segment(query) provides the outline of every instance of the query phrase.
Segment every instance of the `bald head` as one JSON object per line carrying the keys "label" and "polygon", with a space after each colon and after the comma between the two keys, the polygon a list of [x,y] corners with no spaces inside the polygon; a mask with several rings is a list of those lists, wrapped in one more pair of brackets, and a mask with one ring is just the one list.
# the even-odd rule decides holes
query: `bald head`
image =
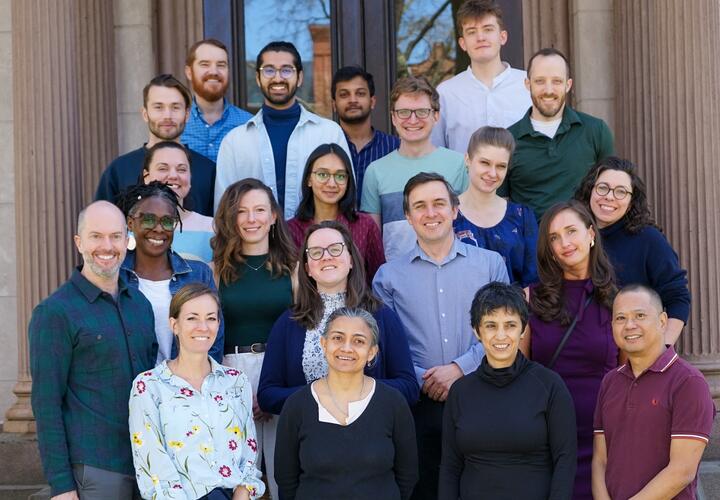
{"label": "bald head", "polygon": [[632,284],[624,287],[618,292],[615,298],[616,303],[620,297],[625,294],[634,293],[645,295],[650,305],[655,308],[658,313],[661,313],[664,309],[661,298],[655,290],[645,285],[639,284]]}
{"label": "bald head", "polygon": [[125,219],[123,214],[118,207],[107,201],[101,200],[92,203],[82,209],[78,215],[77,226],[77,234],[80,235],[82,233],[84,224],[86,219],[89,215],[93,216],[98,215],[108,217],[108,221],[119,218],[123,227],[126,228],[125,223]]}

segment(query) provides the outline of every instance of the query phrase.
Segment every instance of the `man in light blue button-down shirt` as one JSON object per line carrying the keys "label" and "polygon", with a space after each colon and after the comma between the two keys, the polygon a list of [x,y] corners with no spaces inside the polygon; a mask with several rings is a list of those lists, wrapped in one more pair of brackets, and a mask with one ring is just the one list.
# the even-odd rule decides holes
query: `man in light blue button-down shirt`
{"label": "man in light blue button-down shirt", "polygon": [[441,450],[442,410],[451,385],[462,376],[477,369],[484,353],[482,346],[476,339],[470,323],[470,306],[475,293],[479,288],[492,281],[509,282],[505,264],[498,253],[465,244],[455,239],[452,224],[458,212],[458,197],[444,178],[437,173],[420,173],[411,178],[406,185],[403,194],[403,207],[407,220],[416,233],[417,243],[410,252],[381,266],[372,283],[376,294],[399,315],[408,333],[408,339],[416,375],[422,390],[421,399],[413,409],[415,419],[420,467],[420,481],[416,487],[413,499],[435,499],[437,494],[437,482]]}
{"label": "man in light blue button-down shirt", "polygon": [[190,47],[186,60],[185,75],[192,87],[193,99],[189,118],[181,138],[184,144],[215,162],[221,142],[228,132],[252,118],[252,114],[228,102],[224,97],[228,87],[230,70],[226,45],[218,40],[209,38],[197,42]]}
{"label": "man in light blue button-down shirt", "polygon": [[263,106],[257,114],[245,124],[234,129],[222,141],[218,155],[215,189],[216,209],[226,188],[236,181],[250,177],[259,179],[271,188],[283,210],[285,219],[293,218],[300,200],[302,176],[307,158],[317,146],[327,143],[337,143],[350,155],[346,139],[340,126],[334,122],[312,113],[299,104],[295,95],[303,80],[302,61],[296,48],[290,42],[272,42],[261,50],[257,60],[256,81],[264,96]]}

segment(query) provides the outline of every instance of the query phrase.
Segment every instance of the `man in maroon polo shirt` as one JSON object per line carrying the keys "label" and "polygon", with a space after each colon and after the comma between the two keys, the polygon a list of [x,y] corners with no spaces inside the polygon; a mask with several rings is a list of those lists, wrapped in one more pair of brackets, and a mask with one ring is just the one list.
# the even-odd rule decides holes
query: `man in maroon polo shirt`
{"label": "man in maroon polo shirt", "polygon": [[677,355],[673,347],[664,345],[663,336],[667,321],[659,295],[653,290],[641,285],[630,285],[619,292],[614,302],[612,325],[615,343],[627,356],[629,362],[605,375],[599,394],[594,421],[595,434],[592,467],[592,489],[595,500],[660,498],[695,499],[698,467],[712,427],[715,411],[707,383],[700,372]]}

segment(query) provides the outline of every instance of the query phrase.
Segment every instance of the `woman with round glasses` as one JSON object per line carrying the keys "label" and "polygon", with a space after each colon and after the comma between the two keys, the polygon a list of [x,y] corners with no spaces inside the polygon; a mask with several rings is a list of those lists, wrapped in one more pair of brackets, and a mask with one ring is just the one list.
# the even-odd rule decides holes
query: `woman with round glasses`
{"label": "woman with round glasses", "polygon": [[307,384],[328,375],[328,366],[319,341],[331,313],[342,307],[358,307],[370,312],[379,325],[378,353],[364,370],[366,374],[399,390],[411,405],[416,401],[419,391],[412,364],[405,330],[397,315],[374,296],[365,279],[363,263],[347,228],[337,221],[326,221],[309,227],[300,253],[301,262],[298,268],[298,292],[294,305],[281,316],[273,327],[268,340],[268,347],[262,370],[258,392],[258,401],[262,409],[279,415],[287,398]]}
{"label": "woman with round glasses", "polygon": [[296,252],[280,209],[270,188],[257,179],[248,178],[230,185],[221,198],[215,216],[216,235],[212,241],[214,266],[225,324],[224,364],[244,372],[250,381],[253,391],[253,409],[258,439],[258,463],[265,459],[269,487],[273,498],[277,498],[277,487],[272,477],[276,419],[261,410],[257,403],[257,388],[269,333],[277,318],[291,305],[293,298],[293,271],[296,265]]}
{"label": "woman with round glasses", "polygon": [[368,283],[371,283],[376,271],[385,261],[381,235],[377,225],[368,214],[357,212],[357,197],[355,180],[353,175],[351,162],[347,154],[338,144],[321,144],[312,152],[307,160],[302,180],[302,198],[294,218],[287,221],[297,247],[302,245],[307,228],[314,224],[328,220],[336,220],[346,225],[350,230],[353,241],[358,248],[363,259]]}
{"label": "woman with round glasses", "polygon": [[171,141],[160,141],[147,150],[141,175],[143,183],[147,184],[153,181],[159,181],[171,187],[178,197],[179,205],[179,214],[181,223],[176,230],[173,242],[173,249],[184,258],[198,260],[208,263],[212,260],[212,251],[210,245],[210,240],[214,234],[212,218],[192,211],[192,198],[188,196],[191,188],[191,165],[189,152],[182,144]]}
{"label": "woman with round glasses", "polygon": [[660,295],[669,317],[668,325],[665,332],[665,343],[673,344],[678,338],[689,315],[690,301],[686,272],[680,265],[678,257],[656,223],[649,209],[645,184],[638,174],[636,166],[630,161],[611,156],[597,163],[587,174],[574,196],[592,211],[603,240],[603,245],[614,268],[619,287],[635,283],[650,286]]}
{"label": "woman with round glasses", "polygon": [[340,308],[330,316],[320,338],[320,342],[327,365],[327,375],[303,387],[289,398],[283,408],[278,425],[278,448],[276,454],[276,476],[283,499],[355,499],[396,500],[409,499],[418,476],[416,440],[412,415],[405,399],[395,390],[366,375],[365,366],[374,363],[378,355],[379,327],[374,317],[365,310],[357,308]]}
{"label": "woman with round glasses", "polygon": [[[135,249],[129,250],[121,267],[121,274],[127,284],[140,290],[152,305],[155,321],[155,330],[158,343],[158,363],[177,356],[177,345],[167,320],[171,299],[178,290],[188,283],[199,282],[215,290],[212,272],[205,263],[189,259],[185,260],[171,248],[174,238],[174,231],[180,221],[178,198],[172,188],[163,182],[153,181],[147,184],[141,184],[131,187],[121,195],[118,204],[127,218],[128,229],[134,233]],[[221,324],[215,343],[210,350],[210,355],[218,362],[222,362],[223,346],[223,328]]]}

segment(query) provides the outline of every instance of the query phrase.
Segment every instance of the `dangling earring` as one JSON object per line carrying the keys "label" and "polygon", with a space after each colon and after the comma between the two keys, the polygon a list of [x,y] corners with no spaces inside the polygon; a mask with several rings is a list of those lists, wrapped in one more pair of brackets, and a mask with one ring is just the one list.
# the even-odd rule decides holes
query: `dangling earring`
{"label": "dangling earring", "polygon": [[134,234],[130,233],[128,235],[127,250],[135,250],[137,243],[136,244],[136,239],[134,238]]}
{"label": "dangling earring", "polygon": [[366,363],[367,368],[370,369],[374,368],[377,363],[377,355],[370,360]]}
{"label": "dangling earring", "polygon": [[590,246],[591,248],[595,246],[595,241],[594,237],[591,241]]}

